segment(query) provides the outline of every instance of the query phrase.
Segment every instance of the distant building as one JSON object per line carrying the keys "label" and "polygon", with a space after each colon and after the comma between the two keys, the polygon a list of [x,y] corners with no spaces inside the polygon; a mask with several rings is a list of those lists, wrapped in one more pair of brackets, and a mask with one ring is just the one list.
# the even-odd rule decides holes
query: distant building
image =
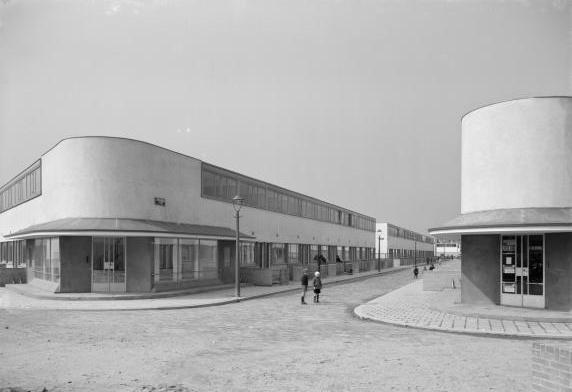
{"label": "distant building", "polygon": [[430,234],[460,234],[462,247],[462,303],[493,304],[572,311],[572,97],[537,97],[497,103],[472,111],[462,118],[461,214],[449,222],[430,230]]}
{"label": "distant building", "polygon": [[383,258],[388,258],[406,261],[406,260],[413,261],[413,257],[417,256],[417,262],[425,261],[429,257],[434,257],[434,237],[418,233],[390,223],[376,223],[376,256]]}
{"label": "distant building", "polygon": [[460,243],[451,241],[449,242],[439,242],[435,243],[435,256],[441,256],[450,257],[448,256],[459,257],[461,254],[461,247]]}
{"label": "distant building", "polygon": [[62,140],[26,169],[0,188],[0,262],[6,265],[27,266],[28,282],[54,292],[150,292],[235,282],[235,222],[232,198],[240,193],[246,204],[240,212],[241,253],[241,272],[251,282],[259,281],[271,284],[293,275],[293,268],[325,263],[328,268],[324,272],[339,270],[337,256],[346,261],[374,260],[375,218],[206,163],[194,158],[141,141],[108,137],[80,137]]}

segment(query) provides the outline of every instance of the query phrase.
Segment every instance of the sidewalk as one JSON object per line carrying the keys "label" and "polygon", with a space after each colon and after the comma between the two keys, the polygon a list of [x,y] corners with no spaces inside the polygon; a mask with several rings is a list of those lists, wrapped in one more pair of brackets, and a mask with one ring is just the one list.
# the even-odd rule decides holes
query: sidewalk
{"label": "sidewalk", "polygon": [[402,326],[447,332],[464,333],[491,336],[554,339],[572,339],[572,313],[535,309],[517,308],[491,305],[485,306],[460,304],[460,289],[446,289],[442,291],[423,291],[422,279],[355,308],[354,312],[359,318]]}
{"label": "sidewalk", "polygon": [[[290,282],[290,285],[256,286],[241,286],[241,296],[239,300],[235,297],[234,285],[224,285],[209,289],[198,289],[182,291],[155,293],[102,294],[94,293],[67,293],[57,294],[46,292],[29,285],[10,285],[0,289],[0,309],[33,309],[56,310],[104,311],[119,310],[146,310],[192,308],[222,305],[284,293],[302,291],[299,282]],[[341,284],[411,268],[409,266],[384,269],[380,272],[376,271],[370,271],[358,273],[351,275],[341,275],[322,279],[324,285]]]}

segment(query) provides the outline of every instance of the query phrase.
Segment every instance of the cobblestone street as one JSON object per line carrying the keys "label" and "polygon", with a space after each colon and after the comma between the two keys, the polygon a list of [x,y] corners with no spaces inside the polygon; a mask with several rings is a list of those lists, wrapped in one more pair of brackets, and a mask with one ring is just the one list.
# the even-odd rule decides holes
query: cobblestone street
{"label": "cobblestone street", "polygon": [[0,310],[1,351],[0,387],[20,387],[26,390],[70,391],[75,390],[100,391],[150,391],[161,385],[184,391],[294,391],[306,389],[328,391],[478,391],[489,390],[508,391],[527,390],[531,375],[532,341],[470,336],[400,327],[360,320],[353,316],[354,307],[411,282],[411,271],[407,270],[350,283],[326,286],[320,304],[311,304],[301,307],[298,293],[289,293],[227,305],[194,309],[102,312],[18,310]]}

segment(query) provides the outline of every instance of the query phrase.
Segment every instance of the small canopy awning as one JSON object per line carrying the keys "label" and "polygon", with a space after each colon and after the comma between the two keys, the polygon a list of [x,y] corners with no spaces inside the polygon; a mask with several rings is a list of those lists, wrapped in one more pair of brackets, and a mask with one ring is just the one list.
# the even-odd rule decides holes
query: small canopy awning
{"label": "small canopy awning", "polygon": [[515,208],[513,209],[501,209],[482,211],[462,214],[444,224],[440,227],[430,228],[429,233],[433,235],[444,234],[476,234],[514,232],[566,232],[572,231],[572,208]]}
{"label": "small canopy awning", "polygon": [[[175,222],[122,218],[65,218],[31,226],[13,233],[5,234],[5,238],[18,239],[46,236],[80,236],[84,235],[113,236],[125,236],[164,237],[173,237],[227,239],[236,239],[236,231],[226,227],[201,225]],[[240,239],[254,239],[255,237],[240,233]]]}

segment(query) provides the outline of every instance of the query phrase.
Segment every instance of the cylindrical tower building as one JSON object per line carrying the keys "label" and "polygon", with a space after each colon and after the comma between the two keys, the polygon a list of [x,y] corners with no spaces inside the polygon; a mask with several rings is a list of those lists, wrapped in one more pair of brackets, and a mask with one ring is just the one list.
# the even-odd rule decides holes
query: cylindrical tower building
{"label": "cylindrical tower building", "polygon": [[462,298],[463,303],[483,303],[568,310],[572,309],[572,267],[569,262],[572,255],[572,97],[536,97],[498,103],[474,110],[463,117],[462,128],[461,215],[439,227],[430,230],[431,234],[461,234],[463,254],[462,273],[463,277]]}

